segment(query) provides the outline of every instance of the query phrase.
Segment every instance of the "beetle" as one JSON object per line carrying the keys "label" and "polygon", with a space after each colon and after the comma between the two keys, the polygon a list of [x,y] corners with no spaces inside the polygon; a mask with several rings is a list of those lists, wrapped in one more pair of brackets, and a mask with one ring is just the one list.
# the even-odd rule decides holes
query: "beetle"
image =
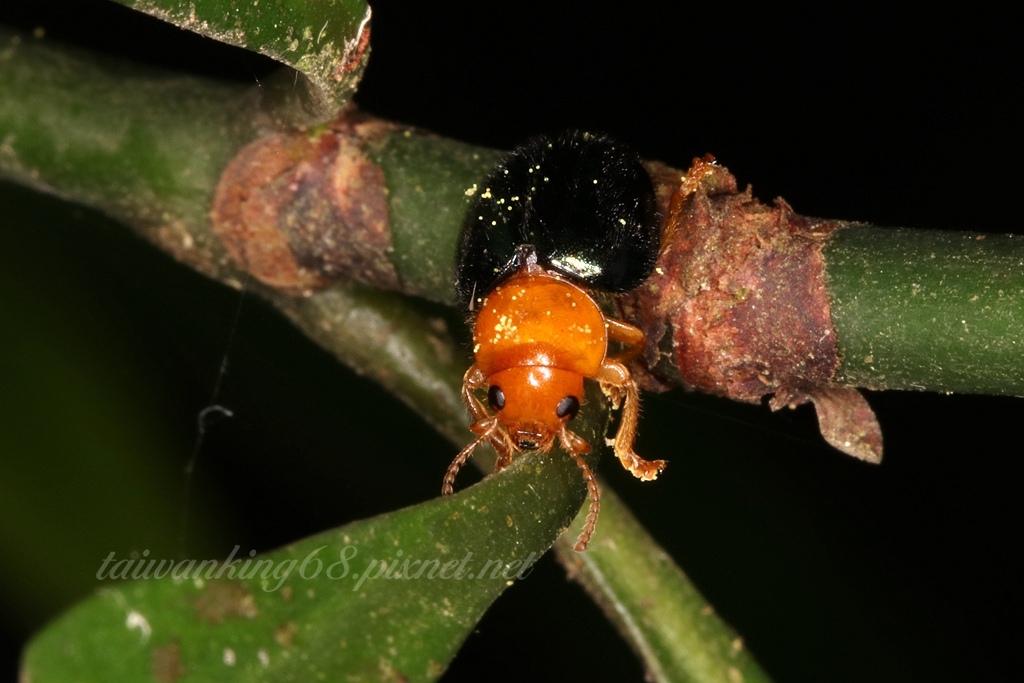
{"label": "beetle", "polygon": [[[473,420],[470,430],[478,436],[457,455],[446,472],[441,493],[451,495],[457,473],[480,443],[490,442],[499,455],[494,471],[504,469],[520,451],[549,451],[556,440],[580,467],[588,488],[591,508],[574,549],[584,551],[594,531],[600,507],[600,493],[593,472],[582,456],[591,450],[590,444],[568,427],[580,409],[585,378],[596,380],[622,416],[612,447],[621,464],[642,481],[654,480],[667,464],[662,460],[646,461],[632,450],[639,416],[639,390],[626,365],[642,351],[645,336],[640,329],[605,315],[591,293],[621,293],[636,288],[650,275],[661,248],[661,225],[650,177],[634,152],[605,136],[576,131],[556,138],[538,136],[512,151],[476,191],[459,238],[454,283],[461,304],[472,320],[474,362],[464,377],[462,396]],[[619,354],[609,354],[609,341],[623,346]],[[487,392],[487,406],[477,394]]]}

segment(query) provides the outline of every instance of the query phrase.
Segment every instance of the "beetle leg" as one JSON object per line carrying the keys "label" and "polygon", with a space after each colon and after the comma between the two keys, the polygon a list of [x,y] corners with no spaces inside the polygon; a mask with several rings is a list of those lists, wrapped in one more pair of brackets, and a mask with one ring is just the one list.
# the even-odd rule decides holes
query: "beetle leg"
{"label": "beetle leg", "polygon": [[496,443],[501,437],[496,434],[491,439],[492,445],[498,453],[498,457],[495,463],[493,472],[499,472],[509,465],[513,462],[514,450],[510,448],[506,450],[503,440],[500,448]]}
{"label": "beetle leg", "polygon": [[500,425],[490,437],[490,443],[498,455],[495,465],[494,472],[497,472],[503,469],[511,463],[516,452],[516,449],[506,429]]}
{"label": "beetle leg", "polygon": [[474,364],[469,368],[464,377],[462,392],[462,398],[472,417],[475,422],[480,422],[490,417],[490,413],[485,406],[477,397],[474,392],[485,387],[487,383],[486,378],[478,366]]}
{"label": "beetle leg", "polygon": [[646,461],[633,452],[633,446],[639,414],[639,393],[637,385],[624,365],[614,360],[609,359],[605,361],[595,378],[601,385],[603,390],[613,396],[624,396],[620,424],[613,442],[614,452],[624,467],[640,480],[647,481],[656,479],[659,473],[665,468],[667,463],[662,460]]}
{"label": "beetle leg", "polygon": [[585,551],[595,530],[600,507],[600,491],[593,472],[581,454],[590,451],[590,446],[582,438],[563,427],[560,435],[563,446],[569,453],[581,470],[588,489],[590,504],[587,516],[582,530],[574,547],[575,552],[581,552]]}
{"label": "beetle leg", "polygon": [[604,317],[607,332],[610,339],[619,342],[623,347],[620,353],[614,359],[624,364],[637,357],[644,349],[645,334],[638,328],[610,317]]}
{"label": "beetle leg", "polygon": [[[482,433],[477,426],[493,418],[486,406],[480,401],[475,392],[487,387],[487,378],[475,363],[465,374],[462,390],[462,398],[474,421],[470,429],[478,434]],[[499,471],[511,463],[515,452],[514,446],[505,429],[499,427],[490,429],[488,438],[492,446],[499,456],[494,471]]]}

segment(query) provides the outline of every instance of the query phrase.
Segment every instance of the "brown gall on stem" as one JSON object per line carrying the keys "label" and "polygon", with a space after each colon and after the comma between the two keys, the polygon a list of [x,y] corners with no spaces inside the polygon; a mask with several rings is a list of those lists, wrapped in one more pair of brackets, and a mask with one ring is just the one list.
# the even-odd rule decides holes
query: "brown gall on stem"
{"label": "brown gall on stem", "polygon": [[768,405],[774,410],[813,401],[824,438],[835,448],[865,461],[879,463],[882,456],[882,436],[876,417],[857,389],[831,383],[840,364],[827,290],[822,246],[829,235],[847,223],[799,217],[781,197],[768,207],[753,198],[750,187],[739,193],[735,177],[709,157],[695,160],[685,178],[670,177],[666,168],[651,169],[657,184],[664,183],[658,196],[667,202],[665,244],[654,273],[642,287],[620,300],[624,318],[637,324],[647,333],[647,372],[634,371],[644,388],[659,390],[682,383],[701,391],[756,404],[767,394],[775,394]]}
{"label": "brown gall on stem", "polygon": [[324,130],[277,134],[262,138],[245,147],[223,172],[211,211],[212,228],[238,266],[265,284],[292,294],[306,294],[344,278],[391,290],[400,288],[397,274],[387,256],[392,246],[384,175],[380,167],[368,158],[366,148],[392,127],[365,118],[350,109]]}

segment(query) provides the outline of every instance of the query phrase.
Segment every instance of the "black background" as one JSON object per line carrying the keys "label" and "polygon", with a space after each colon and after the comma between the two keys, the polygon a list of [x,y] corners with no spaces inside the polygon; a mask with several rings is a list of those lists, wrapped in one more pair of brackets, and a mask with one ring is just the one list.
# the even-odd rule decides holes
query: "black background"
{"label": "black background", "polygon": [[[711,152],[763,201],[782,195],[801,214],[917,228],[1024,232],[1017,217],[1022,109],[1019,28],[978,6],[959,14],[754,11],[690,6],[668,13],[652,2],[604,10],[583,2],[491,3],[474,8],[383,0],[373,4],[372,57],[356,101],[369,112],[473,143],[505,149],[533,134],[576,126],[605,131],[635,146],[642,155],[685,168],[692,157]],[[672,462],[658,483],[640,484],[607,462],[602,472],[777,680],[1007,680],[1019,665],[1022,560],[1018,557],[1021,472],[1018,399],[890,392],[869,394],[886,436],[886,460],[879,468],[856,462],[822,445],[809,410],[771,415],[766,410],[675,391],[646,401],[638,453]],[[375,386],[356,378],[251,298],[244,300],[220,400],[237,415],[211,429],[195,486],[217,500],[222,547],[269,549],[305,534],[433,497],[454,450]],[[7,283],[45,282],[49,305],[91,301],[121,341],[124,367],[155,369],[160,418],[169,426],[174,478],[193,447],[195,413],[206,403],[230,335],[239,295],[184,270],[92,213],[10,186],[0,186],[0,215],[34,219],[38,227],[1,235],[6,262],[22,264]],[[641,680],[640,665],[578,589],[550,559],[501,598],[468,641],[444,680],[585,678]],[[0,8],[0,21],[24,28],[45,27],[47,36],[174,68],[255,83],[271,69],[266,59],[201,39],[107,2],[37,2],[29,9]],[[13,674],[19,646],[60,605],[4,619],[6,669]]]}

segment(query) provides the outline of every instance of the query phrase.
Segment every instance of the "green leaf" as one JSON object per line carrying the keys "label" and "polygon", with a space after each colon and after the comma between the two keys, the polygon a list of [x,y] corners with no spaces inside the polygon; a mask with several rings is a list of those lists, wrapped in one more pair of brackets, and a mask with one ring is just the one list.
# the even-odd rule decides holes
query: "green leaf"
{"label": "green leaf", "polygon": [[[258,52],[293,68],[304,77],[300,104],[309,118],[320,121],[329,119],[342,108],[354,91],[364,68],[369,51],[369,31],[370,9],[364,0],[282,0],[247,4],[242,8],[232,0],[205,0],[201,2],[177,0],[116,0],[121,3],[183,28],[222,42]],[[295,91],[290,77],[287,88],[282,86],[281,93],[287,96]]]}
{"label": "green leaf", "polygon": [[99,571],[102,578],[113,579],[98,595],[78,605],[37,638],[26,651],[22,676],[31,681],[176,679],[184,674],[201,680],[337,680],[436,680],[492,601],[530,568],[568,525],[583,500],[584,487],[576,464],[557,451],[520,458],[502,473],[462,492],[326,532],[255,559],[237,548],[224,562],[203,564],[198,560],[145,564],[111,555]]}

